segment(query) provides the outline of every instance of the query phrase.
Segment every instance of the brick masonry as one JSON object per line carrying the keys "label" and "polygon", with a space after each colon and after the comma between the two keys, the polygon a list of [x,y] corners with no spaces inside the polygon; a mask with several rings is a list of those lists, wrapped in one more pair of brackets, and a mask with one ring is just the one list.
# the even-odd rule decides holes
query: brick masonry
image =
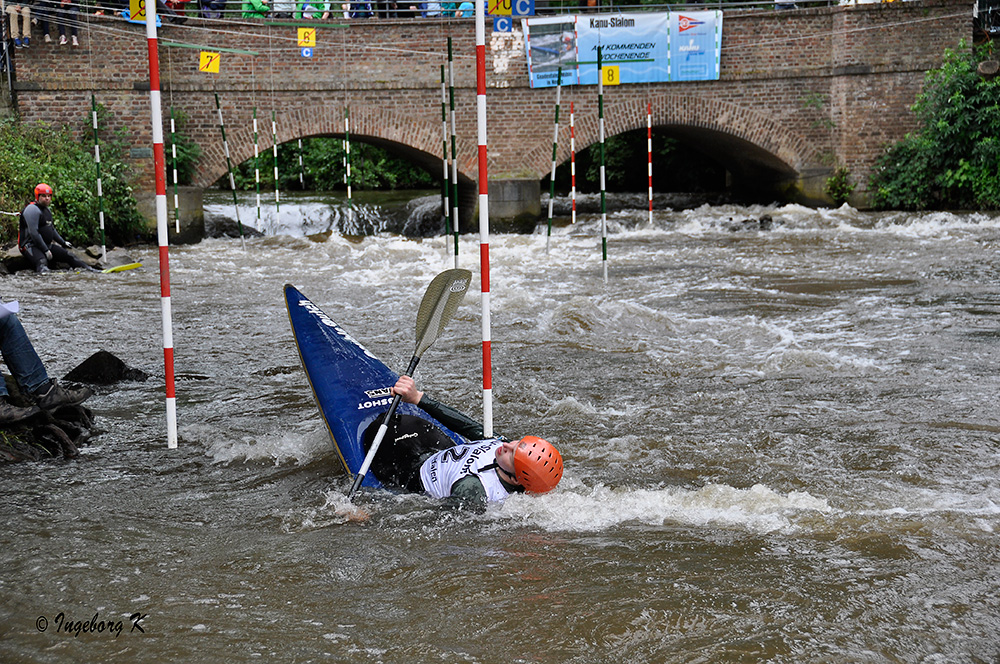
{"label": "brick masonry", "polygon": [[[646,128],[646,101],[653,103],[653,123],[726,163],[735,181],[752,185],[762,176],[791,185],[791,196],[815,201],[833,167],[846,164],[860,185],[856,202],[864,205],[864,183],[880,150],[915,127],[910,108],[928,70],[940,64],[944,49],[971,35],[970,8],[966,0],[921,0],[906,2],[779,11],[755,9],[726,11],[720,81],[605,87],[606,134]],[[169,131],[169,106],[183,110],[189,118],[186,130],[203,148],[197,184],[207,186],[225,174],[226,163],[219,132],[213,92],[219,92],[234,164],[253,157],[252,111],[258,109],[260,150],[271,148],[270,115],[276,109],[279,143],[310,136],[344,134],[344,106],[350,106],[352,139],[392,148],[439,175],[442,141],[440,72],[450,36],[454,41],[459,165],[466,200],[478,175],[475,96],[474,22],[470,20],[338,20],[320,28],[313,58],[301,57],[294,22],[244,23],[221,28],[196,20],[159,29],[163,115]],[[31,49],[16,52],[18,110],[24,119],[68,126],[85,138],[92,94],[113,113],[108,131],[123,131],[147,190],[153,190],[147,49],[144,27],[103,16],[89,16],[80,31],[80,49],[34,39]],[[494,179],[539,179],[550,173],[555,89],[530,90],[521,34],[492,34],[487,47],[489,178]],[[596,87],[565,87],[558,158],[569,159],[567,105],[574,100],[578,151],[598,140]],[[199,49],[252,51],[254,55],[223,52],[220,74],[198,72]]]}

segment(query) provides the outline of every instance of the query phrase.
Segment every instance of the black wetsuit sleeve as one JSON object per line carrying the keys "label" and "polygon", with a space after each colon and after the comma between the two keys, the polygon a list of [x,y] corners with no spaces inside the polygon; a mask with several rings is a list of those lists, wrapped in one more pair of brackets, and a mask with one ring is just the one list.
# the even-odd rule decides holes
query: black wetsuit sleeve
{"label": "black wetsuit sleeve", "polygon": [[457,509],[467,509],[477,512],[484,512],[488,501],[485,488],[479,478],[473,475],[469,475],[455,482],[451,488],[451,495],[444,500],[445,505]]}
{"label": "black wetsuit sleeve", "polygon": [[450,429],[471,441],[484,439],[484,432],[483,425],[457,410],[439,402],[425,394],[417,405],[426,412]]}

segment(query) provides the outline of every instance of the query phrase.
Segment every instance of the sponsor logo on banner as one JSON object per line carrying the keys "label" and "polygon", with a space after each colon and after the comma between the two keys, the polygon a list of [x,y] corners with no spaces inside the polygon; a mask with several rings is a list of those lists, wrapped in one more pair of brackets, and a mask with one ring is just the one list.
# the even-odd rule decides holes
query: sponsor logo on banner
{"label": "sponsor logo on banner", "polygon": [[683,15],[681,15],[678,21],[679,29],[680,33],[688,30],[705,24],[705,21],[699,21]]}

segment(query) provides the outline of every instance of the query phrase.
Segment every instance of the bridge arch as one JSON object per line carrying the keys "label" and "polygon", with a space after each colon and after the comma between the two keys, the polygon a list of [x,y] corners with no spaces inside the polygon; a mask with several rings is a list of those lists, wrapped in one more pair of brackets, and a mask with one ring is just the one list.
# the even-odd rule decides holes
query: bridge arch
{"label": "bridge arch", "polygon": [[[732,174],[736,188],[758,189],[762,185],[777,188],[792,180],[818,162],[816,150],[806,137],[791,129],[771,115],[733,103],[702,97],[660,94],[651,97],[653,126],[690,145],[725,167]],[[647,101],[624,100],[605,105],[605,132],[607,137],[636,130],[645,130],[647,126]],[[576,150],[582,150],[599,142],[599,118],[590,114],[575,122]],[[533,171],[541,178],[550,173],[552,149],[550,145],[536,147],[525,157]],[[569,142],[561,138],[557,153],[559,164],[571,158]]]}
{"label": "bridge arch", "polygon": [[[423,168],[436,178],[442,173],[442,127],[440,121],[436,123],[382,108],[362,107],[350,111],[350,134],[352,141],[378,146]],[[310,109],[300,109],[281,114],[277,135],[279,145],[301,138],[320,136],[344,137],[344,107],[335,105],[325,105]],[[204,147],[195,185],[205,187],[210,186],[226,175],[227,165],[221,140]],[[252,126],[242,122],[239,126],[226,128],[233,165],[240,164],[254,156],[254,139]],[[273,144],[269,118],[260,117],[257,141],[259,152],[271,151]],[[460,161],[459,174],[460,189],[474,186],[474,179],[464,171]],[[457,142],[461,152],[475,149],[460,138]]]}

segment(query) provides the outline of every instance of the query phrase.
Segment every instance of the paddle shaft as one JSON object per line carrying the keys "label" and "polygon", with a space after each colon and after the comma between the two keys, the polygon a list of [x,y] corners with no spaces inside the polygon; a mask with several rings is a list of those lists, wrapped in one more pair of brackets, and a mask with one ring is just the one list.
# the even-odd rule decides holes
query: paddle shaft
{"label": "paddle shaft", "polygon": [[[412,376],[422,354],[437,338],[453,315],[465,294],[471,279],[471,271],[456,268],[439,273],[431,282],[421,302],[417,317],[416,332],[416,346],[407,370],[403,375]],[[350,500],[360,487],[382,441],[401,398],[396,394],[389,408],[366,455],[348,495]]]}
{"label": "paddle shaft", "polygon": [[[358,490],[363,482],[378,449],[388,430],[389,424],[401,400],[401,396],[398,393],[393,399],[389,408],[384,416],[374,439],[370,447],[348,494],[348,499],[352,498]],[[403,375],[412,376],[420,357],[415,354],[411,359],[410,363],[406,371]]]}

